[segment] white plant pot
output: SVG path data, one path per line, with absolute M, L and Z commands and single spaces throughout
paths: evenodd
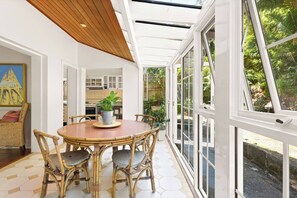
M 165 139 L 166 129 L 163 129 L 159 131 L 158 138 L 159 141 L 164 141 Z
M 103 125 L 109 125 L 113 124 L 114 119 L 113 118 L 113 111 L 102 111 L 102 121 Z

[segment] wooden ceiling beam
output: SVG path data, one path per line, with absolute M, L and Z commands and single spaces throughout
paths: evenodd
M 110 0 L 50 0 L 52 1 L 44 0 L 26 0 L 56 24 L 78 42 L 125 59 L 134 62 L 131 54 L 112 6 Z M 87 27 L 83 27 L 79 24 L 85 24 Z

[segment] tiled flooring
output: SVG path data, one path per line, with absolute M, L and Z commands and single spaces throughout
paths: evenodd
M 137 183 L 136 198 L 193 198 L 192 194 L 187 184 L 168 144 L 165 140 L 157 142 L 154 158 L 154 161 L 156 192 L 152 194 L 149 180 L 142 180 Z M 34 153 L 0 170 L 0 198 L 35 198 L 40 197 L 40 193 L 43 173 L 43 160 L 41 154 L 38 153 Z M 112 173 L 111 150 L 107 150 L 104 154 L 103 159 L 102 189 L 101 196 L 103 198 L 111 198 L 111 184 L 112 186 L 111 177 Z M 81 182 L 79 186 L 72 185 L 67 192 L 66 197 L 75 198 L 84 198 L 91 197 L 91 194 L 85 194 L 83 190 L 85 189 L 85 182 Z M 117 197 L 122 198 L 128 197 L 128 188 L 125 183 L 117 184 Z M 51 198 L 57 197 L 57 190 L 55 184 L 49 184 L 47 195 L 46 197 Z M 91 170 L 91 161 L 89 166 Z

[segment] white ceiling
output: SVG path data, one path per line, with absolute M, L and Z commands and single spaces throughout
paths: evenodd
M 154 3 L 147 3 L 136 1 L 128 0 L 129 9 L 123 10 L 123 6 L 120 6 L 122 0 L 112 0 L 112 2 L 115 12 L 132 55 L 135 61 L 135 52 L 132 50 L 136 47 L 139 63 L 143 66 L 166 66 L 171 62 L 180 46 L 181 42 L 185 39 L 190 27 L 196 22 L 197 22 L 200 9 L 184 7 L 179 7 L 182 5 L 179 4 L 186 4 L 192 6 L 200 5 L 200 0 L 160 0 L 156 1 L 150 0 Z M 132 26 L 130 29 L 133 29 L 136 45 L 132 46 L 127 29 L 130 25 L 125 24 L 122 16 L 123 12 L 128 12 Z M 177 3 L 179 6 L 171 6 L 166 4 L 169 3 Z

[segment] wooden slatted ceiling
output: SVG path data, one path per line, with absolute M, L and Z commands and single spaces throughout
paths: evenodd
M 110 0 L 26 0 L 40 11 L 77 41 L 92 47 L 131 61 L 134 61 L 128 47 L 114 11 Z M 83 27 L 79 24 L 84 24 L 87 26 Z

